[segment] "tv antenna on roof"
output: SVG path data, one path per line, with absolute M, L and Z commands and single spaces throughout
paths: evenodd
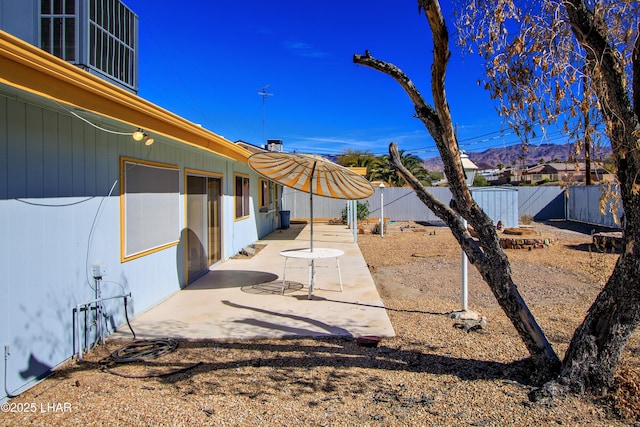
M 265 144 L 266 144 L 265 133 L 265 103 L 267 97 L 275 95 L 272 93 L 270 93 L 266 91 L 270 86 L 270 84 L 265 85 L 267 86 L 262 87 L 258 93 L 262 98 L 262 139 Z

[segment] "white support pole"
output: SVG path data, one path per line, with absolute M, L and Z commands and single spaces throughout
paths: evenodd
M 311 190 L 310 195 L 310 252 L 313 252 L 314 248 L 314 234 L 313 213 L 313 193 Z
M 379 186 L 380 190 L 380 236 L 384 238 L 384 185 L 382 182 Z
M 357 234 L 358 232 L 358 228 L 354 222 L 353 221 L 353 212 L 354 208 L 353 206 L 354 200 L 350 200 L 346 203 L 349 203 L 349 224 L 351 224 L 351 234 L 353 234 L 353 243 L 356 243 L 358 240 Z
M 461 254 L 461 311 L 467 311 L 468 307 L 468 266 L 467 257 L 463 248 Z M 464 227 L 467 227 L 467 220 L 461 217 L 462 222 Z
M 352 200 L 352 215 L 353 231 L 354 243 L 357 243 L 358 228 L 357 223 L 357 202 L 356 200 Z

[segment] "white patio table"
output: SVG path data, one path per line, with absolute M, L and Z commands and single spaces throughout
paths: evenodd
M 287 261 L 289 258 L 302 259 L 306 259 L 308 262 L 308 299 L 312 298 L 313 287 L 315 282 L 315 260 L 320 259 L 335 258 L 337 266 L 341 293 L 343 291 L 343 287 L 339 262 L 339 257 L 345 254 L 341 249 L 323 248 L 314 248 L 312 252 L 308 247 L 304 249 L 300 249 L 288 250 L 280 252 L 281 256 L 285 257 L 285 264 L 282 283 L 282 294 L 284 294 L 286 284 L 285 280 L 286 276 Z

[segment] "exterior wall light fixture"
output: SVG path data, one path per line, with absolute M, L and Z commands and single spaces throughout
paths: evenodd
M 144 137 L 144 132 L 139 127 L 139 129 L 134 132 L 133 132 L 132 136 L 135 141 L 141 141 Z
M 139 127 L 138 130 L 137 130 L 131 134 L 133 139 L 136 141 L 144 141 L 145 145 L 149 146 L 153 144 L 155 140 L 151 137 L 145 132 L 141 129 Z

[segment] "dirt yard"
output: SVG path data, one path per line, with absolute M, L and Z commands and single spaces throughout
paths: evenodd
M 622 425 L 639 424 L 638 384 L 640 380 L 640 337 L 636 331 L 624 354 L 619 372 L 620 388 L 610 397 L 598 401 L 571 397 L 551 402 L 530 403 L 526 395 L 532 388 L 526 350 L 473 265 L 469 267 L 469 308 L 486 317 L 486 327 L 466 333 L 446 314 L 460 308 L 460 250 L 447 228 L 410 223 L 391 223 L 384 235 L 359 235 L 359 243 L 398 336 L 384 341 L 376 348 L 361 347 L 349 339 L 313 340 L 309 339 L 224 342 L 181 342 L 178 350 L 144 365 L 111 369 L 126 376 L 113 375 L 101 369 L 99 361 L 123 344 L 114 342 L 90 355 L 86 364 L 66 363 L 50 378 L 10 402 L 16 410 L 21 403 L 21 412 L 3 412 L 0 416 L 0 425 L 195 425 L 263 426 L 286 425 L 379 426 L 469 425 L 473 426 Z M 560 223 L 553 225 L 534 224 L 536 235 L 555 234 L 559 242 L 543 249 L 507 249 L 519 289 L 561 358 L 575 330 L 618 256 L 590 251 L 590 235 L 558 227 Z M 171 375 L 143 378 L 132 377 L 182 370 Z

